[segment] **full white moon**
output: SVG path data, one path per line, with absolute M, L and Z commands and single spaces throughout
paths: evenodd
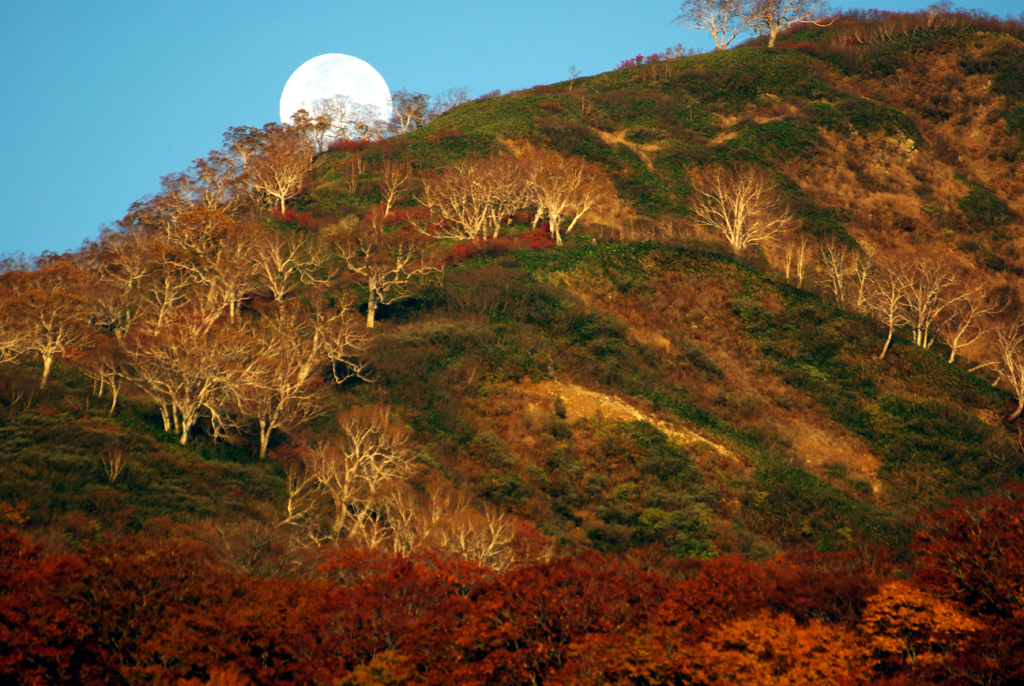
M 353 103 L 377 108 L 380 119 L 389 119 L 392 113 L 389 87 L 381 75 L 368 63 L 355 57 L 343 54 L 324 54 L 306 61 L 291 76 L 286 83 L 280 99 L 280 117 L 282 123 L 290 123 L 294 113 L 301 109 L 309 109 L 315 101 L 339 96 L 347 96 Z

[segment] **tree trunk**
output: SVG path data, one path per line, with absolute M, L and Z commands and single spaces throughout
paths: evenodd
M 379 300 L 379 299 L 375 290 L 371 285 L 370 289 L 370 293 L 368 301 L 367 317 L 366 324 L 367 328 L 374 328 L 375 324 L 375 315 Z
M 186 445 L 189 437 L 190 431 L 196 419 L 191 412 L 187 414 L 182 410 L 180 420 L 180 439 L 179 441 L 182 446 Z
M 567 234 L 571 232 L 577 223 L 580 218 L 585 212 L 581 212 L 576 215 L 575 216 L 570 224 L 567 228 L 565 232 Z
M 556 246 L 562 246 L 563 242 L 560 230 L 561 218 L 559 215 L 558 219 L 550 218 L 549 221 L 550 233 L 555 238 Z
M 53 359 L 54 359 L 52 354 L 41 354 L 44 367 L 42 379 L 40 385 L 40 389 L 45 388 L 52 369 Z
M 194 413 L 189 413 L 188 418 L 183 412 L 181 419 L 181 436 L 179 441 L 181 445 L 186 445 L 192 428 L 196 422 L 198 418 Z
M 120 384 L 115 377 L 111 384 L 112 394 L 113 398 L 109 413 L 112 416 L 116 410 L 120 388 Z
M 260 429 L 260 453 L 259 455 L 261 459 L 265 458 L 267 454 L 270 436 L 272 429 L 267 419 L 263 418 L 259 419 Z
M 888 335 L 886 341 L 880 354 L 878 358 L 880 360 L 884 359 L 890 346 L 893 336 L 893 327 L 889 326 Z
M 377 306 L 373 298 L 371 297 L 368 303 L 367 317 L 366 324 L 367 328 L 374 328 L 375 324 L 375 314 Z
M 1018 400 L 1017 406 L 1013 413 L 1008 417 L 1007 416 L 1007 421 L 1013 421 L 1019 417 L 1024 411 L 1024 396 L 1021 396 Z

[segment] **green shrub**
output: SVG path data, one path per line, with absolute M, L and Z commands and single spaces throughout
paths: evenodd
M 494 135 L 475 133 L 448 132 L 443 130 L 436 135 L 420 139 L 412 139 L 409 146 L 410 157 L 416 166 L 422 168 L 435 168 L 445 166 L 470 156 L 486 157 L 501 152 L 503 148 Z
M 1024 47 L 1019 42 L 1005 37 L 999 46 L 976 57 L 970 56 L 961 59 L 961 65 L 966 74 L 990 74 L 994 76 L 991 85 L 992 91 L 1018 102 L 1024 99 Z
M 521 502 L 527 498 L 529 491 L 519 475 L 514 473 L 504 473 L 502 474 L 492 474 L 485 478 L 479 489 L 480 496 L 495 505 L 502 507 L 511 507 Z
M 927 145 L 925 139 L 917 127 L 907 115 L 899 111 L 876 102 L 860 98 L 842 100 L 837 107 L 851 127 L 859 132 L 868 132 L 883 131 L 889 134 L 896 134 L 901 133 L 907 137 L 914 140 L 917 147 L 924 149 Z
M 629 130 L 626 135 L 626 139 L 637 144 L 645 144 L 661 140 L 668 137 L 667 133 L 659 129 L 640 126 Z
M 616 157 L 614 149 L 606 143 L 588 126 L 560 119 L 543 118 L 537 121 L 536 129 L 550 147 L 566 155 L 576 156 L 605 165 L 610 170 L 617 169 L 621 166 Z
M 816 148 L 820 141 L 816 128 L 809 120 L 791 117 L 782 120 L 766 122 L 760 126 L 747 121 L 742 125 L 740 134 L 727 142 L 727 146 L 736 153 L 747 150 L 754 159 L 762 159 L 808 154 Z
M 1006 225 L 1012 221 L 1013 215 L 1008 206 L 994 194 L 986 189 L 976 184 L 968 182 L 970 186 L 969 192 L 957 200 L 957 205 L 961 212 L 966 216 L 968 220 L 986 228 Z
M 1022 142 L 1024 142 L 1024 106 L 1017 106 L 1008 110 L 1004 113 L 1003 117 L 1007 123 L 1007 130 L 1012 133 L 1016 133 L 1020 135 Z

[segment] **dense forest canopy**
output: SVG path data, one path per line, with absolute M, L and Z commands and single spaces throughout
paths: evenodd
M 358 684 L 467 683 L 663 684 L 695 683 L 1018 683 L 1024 676 L 1021 419 L 1024 402 L 1024 25 L 942 7 L 921 13 L 856 12 L 786 25 L 786 15 L 757 14 L 764 35 L 713 53 L 638 55 L 611 72 L 474 100 L 456 88 L 438 100 L 401 90 L 390 127 L 351 118 L 343 103 L 321 103 L 289 124 L 229 128 L 222 148 L 163 179 L 161 192 L 136 203 L 122 220 L 73 253 L 4 262 L 0 283 L 0 683 Z

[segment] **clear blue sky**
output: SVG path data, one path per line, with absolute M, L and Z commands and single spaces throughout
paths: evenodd
M 262 125 L 277 118 L 279 97 L 288 77 L 305 60 L 332 51 L 357 56 L 377 68 L 392 89 L 405 88 L 430 94 L 467 85 L 475 96 L 498 88 L 504 91 L 564 80 L 573 64 L 585 75 L 609 70 L 628 57 L 660 51 L 677 44 L 702 49 L 712 47 L 708 35 L 670 24 L 678 12 L 678 0 L 200 0 L 105 2 L 86 0 L 0 0 L 0 245 L 0 254 L 71 250 L 97 235 L 100 225 L 119 219 L 132 202 L 158 190 L 160 176 L 182 169 L 217 146 L 229 125 Z M 999 16 L 1021 12 L 1020 0 L 993 0 L 983 9 Z M 887 0 L 884 9 L 918 9 L 930 1 Z

